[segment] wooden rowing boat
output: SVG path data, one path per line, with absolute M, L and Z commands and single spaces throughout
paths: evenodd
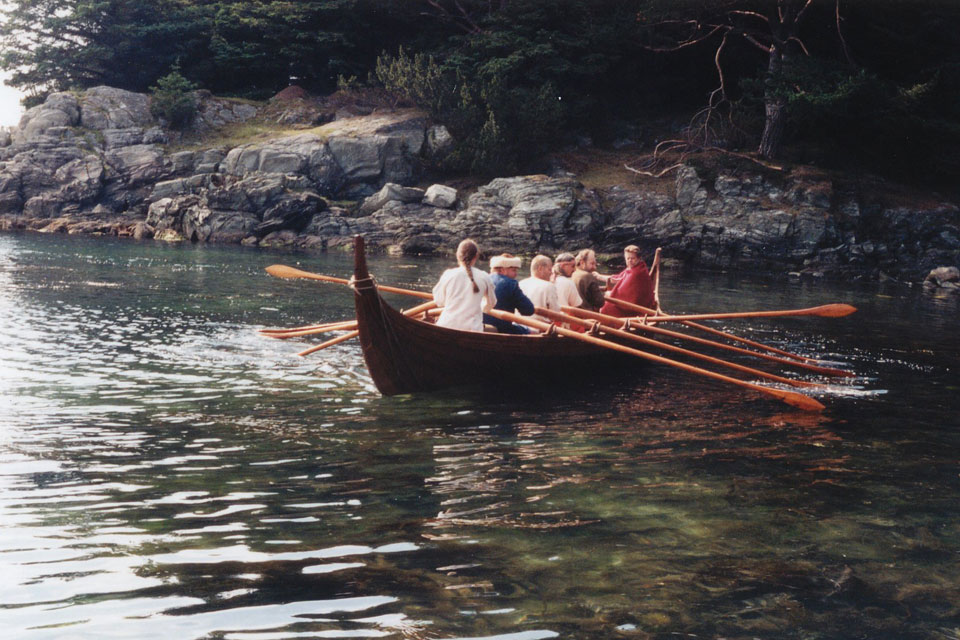
M 512 386 L 519 382 L 546 384 L 556 380 L 569 380 L 582 371 L 596 371 L 613 366 L 620 370 L 623 366 L 637 368 L 636 359 L 554 334 L 538 334 L 525 336 L 455 330 L 437 326 L 429 320 L 406 316 L 385 302 L 367 268 L 363 238 L 357 236 L 355 243 L 354 289 L 357 325 L 364 360 L 376 387 L 384 395 L 429 391 L 465 385 Z

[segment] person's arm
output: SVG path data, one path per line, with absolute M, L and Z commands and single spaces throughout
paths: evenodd
M 585 292 L 585 296 L 588 303 L 595 308 L 599 308 L 603 306 L 605 302 L 604 294 L 600 287 L 599 282 L 595 279 L 591 279 Z
M 439 307 L 445 306 L 446 296 L 446 272 L 444 272 L 432 291 L 434 299 Z
M 566 284 L 567 300 L 561 300 L 561 303 L 573 307 L 580 307 L 584 301 L 572 280 L 567 279 Z
M 484 300 L 483 312 L 486 313 L 493 309 L 497 303 L 496 289 L 491 279 L 484 273 L 482 277 L 483 282 Z
M 527 316 L 533 315 L 535 311 L 535 305 L 522 290 L 519 285 L 519 283 L 515 283 L 513 293 L 514 308 L 522 315 Z

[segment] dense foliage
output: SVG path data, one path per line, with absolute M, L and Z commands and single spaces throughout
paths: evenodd
M 696 0 L 286 0 L 10 0 L 3 4 L 5 27 L 0 35 L 0 66 L 13 72 L 12 84 L 35 96 L 104 84 L 139 91 L 162 86 L 161 78 L 192 83 L 218 94 L 265 99 L 294 82 L 319 95 L 346 84 L 373 82 L 421 104 L 451 128 L 460 145 L 448 161 L 455 168 L 490 173 L 514 171 L 542 153 L 588 136 L 601 145 L 623 137 L 654 139 L 666 134 L 656 122 L 674 129 L 712 99 L 729 127 L 710 142 L 752 152 L 771 127 L 771 106 L 777 107 L 777 139 L 765 151 L 791 158 L 895 173 L 915 179 L 950 181 L 960 170 L 960 50 L 954 44 L 960 21 L 960 5 L 949 0 L 843 0 L 832 0 Z M 774 65 L 760 46 L 779 42 L 786 54 Z M 719 27 L 691 38 L 690 25 Z M 178 60 L 180 79 L 168 77 Z M 715 98 L 722 78 L 723 100 Z
M 541 151 L 568 143 L 578 128 L 600 135 L 608 134 L 619 109 L 625 114 L 638 108 L 634 96 L 642 91 L 644 67 L 638 60 L 643 54 L 635 26 L 635 2 L 583 2 L 575 0 L 531 0 L 482 16 L 483 29 L 456 34 L 436 46 L 435 56 L 399 54 L 378 59 L 376 79 L 431 109 L 436 117 L 448 124 L 462 144 L 450 161 L 456 166 L 485 173 L 515 170 L 519 164 Z
M 193 120 L 197 113 L 197 105 L 194 93 L 196 86 L 181 74 L 177 64 L 169 74 L 160 78 L 155 86 L 150 88 L 152 98 L 151 103 L 151 112 L 153 116 L 165 120 L 172 129 L 185 129 Z

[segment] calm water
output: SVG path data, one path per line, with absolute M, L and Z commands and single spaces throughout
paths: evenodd
M 709 274 L 667 273 L 661 296 L 670 311 L 773 309 L 850 301 L 861 311 L 846 319 L 799 318 L 725 326 L 855 372 L 857 379 L 829 386 L 815 394 L 829 408 L 821 416 L 798 412 L 778 402 L 659 368 L 619 384 L 496 399 L 475 391 L 382 399 L 369 382 L 355 341 L 300 359 L 290 355 L 320 340 L 275 341 L 255 330 L 351 317 L 350 290 L 336 285 L 272 280 L 262 269 L 276 261 L 342 277 L 350 274 L 350 257 L 220 248 L 175 247 L 62 236 L 0 235 L 0 634 L 4 638 L 129 638 L 266 640 L 296 638 L 783 638 L 960 638 L 960 461 L 958 296 L 938 298 L 909 287 L 789 282 Z M 383 283 L 427 289 L 447 263 L 435 260 L 373 258 L 372 269 Z

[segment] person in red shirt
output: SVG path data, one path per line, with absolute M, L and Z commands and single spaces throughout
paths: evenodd
M 655 298 L 653 281 L 645 263 L 640 256 L 640 249 L 634 245 L 630 245 L 625 248 L 623 253 L 626 264 L 626 268 L 618 274 L 610 277 L 608 284 L 608 296 L 652 309 L 657 309 L 657 302 Z M 623 310 L 608 300 L 600 310 L 600 313 L 618 317 L 625 317 L 638 315 L 632 312 Z

